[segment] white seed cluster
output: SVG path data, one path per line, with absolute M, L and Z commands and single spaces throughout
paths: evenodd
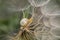
M 20 25 L 23 26 L 28 22 L 28 19 L 27 18 L 23 18 L 20 22 Z

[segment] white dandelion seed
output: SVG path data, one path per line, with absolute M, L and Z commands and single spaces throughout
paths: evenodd
M 6 5 L 9 11 L 22 11 L 30 7 L 30 5 L 28 1 L 26 0 L 7 0 L 6 3 Z M 8 7 L 8 5 L 9 5 L 9 6 Z
M 35 7 L 38 7 L 46 5 L 50 0 L 28 0 L 31 5 Z
M 60 6 L 57 1 L 59 0 L 50 0 L 50 2 L 48 4 L 41 7 L 41 11 L 43 15 L 48 16 L 56 16 L 60 15 Z

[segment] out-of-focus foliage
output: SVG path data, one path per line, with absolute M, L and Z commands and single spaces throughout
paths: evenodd
M 15 29 L 15 32 L 18 27 L 19 29 L 19 20 L 20 20 L 17 15 L 18 14 L 14 15 L 13 15 L 5 19 L 6 18 L 1 18 L 0 21 L 0 38 L 7 35 L 8 34 L 11 32 L 13 32 Z M 1 40 L 2 39 L 0 39 L 0 40 Z
M 6 4 L 4 3 L 8 0 L 0 0 L 0 40 L 6 40 L 6 36 L 9 34 L 13 32 L 13 33 L 16 32 L 18 31 L 16 30 L 18 30 L 20 25 L 19 22 L 22 16 L 22 13 L 21 15 L 22 12 L 19 12 L 15 11 L 17 12 L 13 11 L 9 11 L 7 8 Z

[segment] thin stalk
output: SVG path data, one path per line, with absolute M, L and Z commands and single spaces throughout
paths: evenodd
M 25 13 L 23 11 L 23 18 L 25 18 Z

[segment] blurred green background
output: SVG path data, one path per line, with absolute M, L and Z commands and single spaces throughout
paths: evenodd
M 9 11 L 7 8 L 7 6 L 10 6 L 6 4 L 6 1 L 8 0 L 0 0 L 0 40 L 6 40 L 6 37 L 7 35 L 15 33 L 17 30 L 18 32 L 19 27 L 20 27 L 19 23 L 21 18 L 22 18 L 22 12 L 14 11 Z

